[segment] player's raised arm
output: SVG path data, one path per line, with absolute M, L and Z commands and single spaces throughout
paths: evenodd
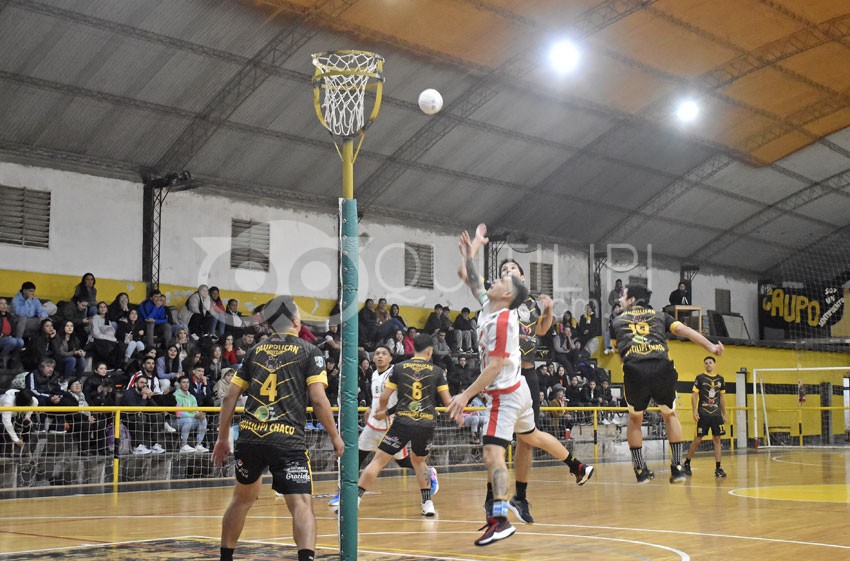
M 464 281 L 470 289 L 474 296 L 480 301 L 485 294 L 485 291 L 480 277 L 474 262 L 473 243 L 470 238 L 468 232 L 464 231 L 460 236 L 459 245 L 462 260 L 459 275 Z
M 675 335 L 687 338 L 691 341 L 700 345 L 710 353 L 719 356 L 723 355 L 724 347 L 720 342 L 715 344 L 711 342 L 700 333 L 693 329 L 679 322 L 673 324 L 671 330 Z

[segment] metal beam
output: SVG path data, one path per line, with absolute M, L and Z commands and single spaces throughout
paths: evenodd
M 747 236 L 760 227 L 806 204 L 829 194 L 838 192 L 850 185 L 850 169 L 847 169 L 824 180 L 816 183 L 783 199 L 733 226 L 729 231 L 717 237 L 693 252 L 687 259 L 693 262 L 701 262 L 710 258 L 742 237 Z
M 831 232 L 819 238 L 813 242 L 798 250 L 786 252 L 776 263 L 768 267 L 760 273 L 759 277 L 770 277 L 774 271 L 780 270 L 785 264 L 798 255 L 806 255 L 810 254 L 817 248 L 840 247 L 844 248 L 850 246 L 850 225 L 846 225 Z

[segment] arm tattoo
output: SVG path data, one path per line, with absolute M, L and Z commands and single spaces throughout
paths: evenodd
M 508 472 L 506 468 L 500 467 L 495 470 L 492 477 L 492 486 L 494 499 L 503 500 L 508 497 Z
M 481 283 L 480 277 L 477 271 L 472 257 L 470 256 L 465 259 L 465 265 L 467 274 L 467 278 L 466 280 L 467 284 L 477 299 L 485 291 Z

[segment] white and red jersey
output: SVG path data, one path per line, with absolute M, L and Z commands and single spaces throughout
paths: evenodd
M 370 408 L 370 415 L 367 421 L 367 425 L 374 429 L 384 431 L 388 430 L 390 424 L 388 419 L 378 420 L 374 417 L 379 408 L 380 398 L 383 393 L 387 381 L 393 370 L 392 365 L 382 372 L 372 372 L 371 386 L 372 400 Z M 389 408 L 393 407 L 398 401 L 397 392 L 390 396 L 387 406 Z
M 487 365 L 490 357 L 501 357 L 505 358 L 502 368 L 493 382 L 487 387 L 487 391 L 499 390 L 512 388 L 519 383 L 521 376 L 521 369 L 519 339 L 519 320 L 517 311 L 504 308 L 492 312 L 489 300 L 485 297 L 482 301 L 483 306 L 479 316 L 478 338 L 479 342 L 479 350 L 482 371 Z

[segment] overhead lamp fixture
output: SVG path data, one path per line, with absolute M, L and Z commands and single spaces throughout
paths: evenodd
M 563 39 L 553 44 L 550 50 L 549 55 L 550 62 L 555 70 L 563 75 L 572 72 L 577 68 L 581 58 L 581 53 L 576 43 L 568 39 Z
M 688 98 L 680 101 L 675 110 L 675 115 L 678 120 L 683 123 L 690 123 L 696 121 L 700 113 L 700 107 L 696 100 L 692 98 Z

